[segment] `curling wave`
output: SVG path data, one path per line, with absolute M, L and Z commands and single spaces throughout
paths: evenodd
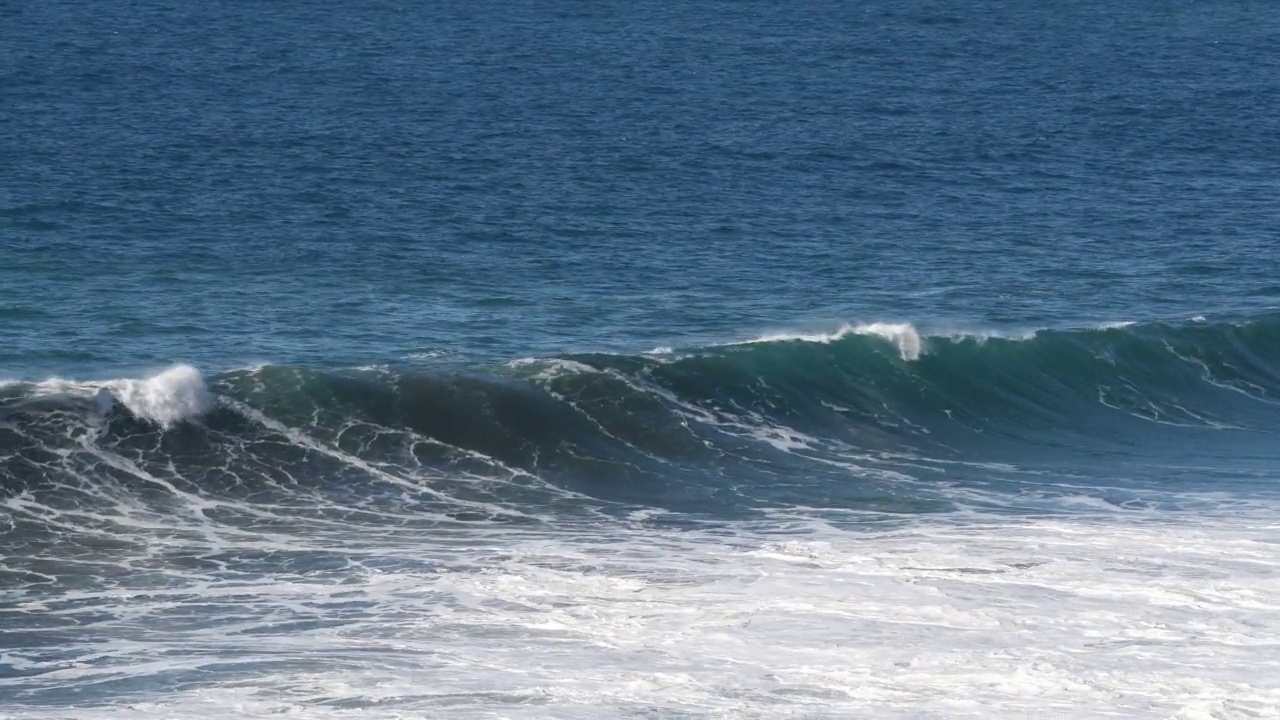
M 1155 484 L 1179 482 L 1171 467 L 1231 467 L 1237 478 L 1280 457 L 1280 314 L 1240 322 L 1128 325 L 1076 331 L 1043 331 L 1021 338 L 957 335 L 924 337 L 909 325 L 848 326 L 828 335 L 775 335 L 744 343 L 645 355 L 585 354 L 488 365 L 341 369 L 269 366 L 222 373 L 206 380 L 190 366 L 177 366 L 149 378 L 100 382 L 10 383 L 0 388 L 0 443 L 7 490 L 110 476 L 126 483 L 149 478 L 190 485 L 192 492 L 262 493 L 264 488 L 386 485 L 427 490 L 440 502 L 521 504 L 555 496 L 677 508 L 794 503 L 847 507 L 902 504 L 917 510 L 938 500 L 936 489 L 947 483 L 1009 480 L 1000 467 L 1059 479 L 1090 474 L 1090 462 L 1104 457 Z

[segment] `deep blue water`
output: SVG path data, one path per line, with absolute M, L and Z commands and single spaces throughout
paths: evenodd
M 253 662 L 154 675 L 75 630 L 95 623 L 76 603 L 106 603 L 119 620 L 137 609 L 111 592 L 124 586 L 191 592 L 174 601 L 215 633 L 241 610 L 205 604 L 200 591 L 238 579 L 396 569 L 441 561 L 440 535 L 490 543 L 641 517 L 665 531 L 790 532 L 778 511 L 847 527 L 1016 518 L 1275 514 L 1280 468 L 1280 8 L 1246 0 L 658 2 L 89 2 L 0 0 L 0 684 L 32 712 L 161 697 L 251 677 Z M 75 658 L 107 674 L 80 684 L 43 676 Z M 262 585 L 248 605 L 269 609 L 280 587 Z M 359 621 L 376 627 L 394 614 L 390 600 Z M 145 647 L 162 654 L 185 642 L 164 636 Z
M 814 2 L 798 8 L 767 3 L 488 3 L 408 5 L 356 3 L 8 3 L 1 46 L 0 304 L 7 338 L 0 366 L 9 375 L 85 374 L 181 360 L 220 369 L 252 362 L 327 364 L 386 362 L 429 350 L 495 358 L 737 340 L 767 331 L 834 328 L 844 321 L 896 320 L 942 329 L 1019 329 L 1223 314 L 1237 317 L 1280 305 L 1277 250 L 1280 137 L 1280 15 L 1264 4 L 1228 1 L 1107 3 Z

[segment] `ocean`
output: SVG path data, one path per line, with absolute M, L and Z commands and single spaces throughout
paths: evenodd
M 0 0 L 0 719 L 279 718 L 1280 718 L 1280 7 L 1250 0 L 960 0 L 351 2 Z

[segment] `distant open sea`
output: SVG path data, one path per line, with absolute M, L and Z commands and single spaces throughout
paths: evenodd
M 316 0 L 0 0 L 0 717 L 4 720 L 558 718 L 1180 718 L 1280 718 L 1280 4 L 1245 0 L 450 1 Z

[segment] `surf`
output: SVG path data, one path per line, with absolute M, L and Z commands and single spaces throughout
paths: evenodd
M 664 354 L 580 354 L 483 364 L 397 365 L 352 368 L 267 365 L 204 375 L 182 364 L 143 377 L 93 381 L 12 382 L 0 390 L 0 419 L 13 458 L 82 452 L 87 446 L 126 449 L 129 462 L 170 473 L 179 484 L 220 472 L 240 476 L 244 491 L 285 466 L 298 487 L 332 488 L 336 477 L 356 487 L 419 487 L 439 505 L 506 507 L 576 498 L 704 512 L 806 503 L 836 507 L 899 507 L 908 511 L 955 507 L 955 485 L 992 485 L 991 498 L 1018 488 L 1053 494 L 1072 475 L 1097 488 L 1118 467 L 1128 467 L 1128 484 L 1186 490 L 1167 466 L 1213 466 L 1219 482 L 1239 482 L 1276 459 L 1280 414 L 1280 317 L 1270 316 L 1239 322 L 1123 325 L 1002 337 L 990 334 L 926 334 L 907 324 L 846 325 L 833 332 L 776 334 L 735 343 L 676 349 Z M 10 470 L 10 489 L 50 482 L 49 477 Z

